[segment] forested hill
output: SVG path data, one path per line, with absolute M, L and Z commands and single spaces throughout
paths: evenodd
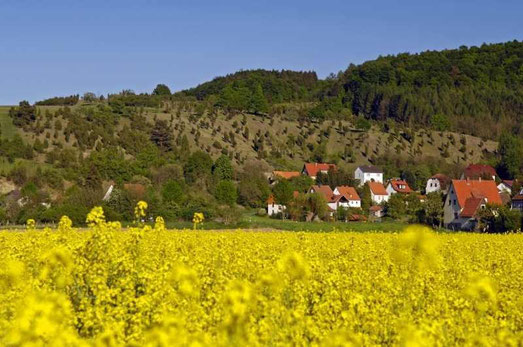
M 513 41 L 504 43 L 440 51 L 430 51 L 417 54 L 401 54 L 394 56 L 381 57 L 357 66 L 351 65 L 324 94 L 332 96 L 343 96 L 343 105 L 350 108 L 355 114 L 378 120 L 389 118 L 405 123 L 426 126 L 432 125 L 439 128 L 450 128 L 474 135 L 487 136 L 498 135 L 506 129 L 519 134 L 523 120 L 523 42 Z
M 202 100 L 214 97 L 218 105 L 234 109 L 239 109 L 248 110 L 252 105 L 252 98 L 260 96 L 269 104 L 273 104 L 294 101 L 308 101 L 317 100 L 317 93 L 319 86 L 319 81 L 315 72 L 301 72 L 286 70 L 279 71 L 275 70 L 266 70 L 258 69 L 241 71 L 222 77 L 218 77 L 209 82 L 204 83 L 194 88 L 184 91 L 183 94 L 191 96 L 195 96 L 198 100 Z
M 520 135 L 523 119 L 523 42 L 513 41 L 505 43 L 494 44 L 439 51 L 431 51 L 415 54 L 407 53 L 383 57 L 357 65 L 351 65 L 342 73 L 320 81 L 314 72 L 273 71 L 259 70 L 242 71 L 212 80 L 178 94 L 195 97 L 199 100 L 207 100 L 225 109 L 261 113 L 269 112 L 272 104 L 293 101 L 314 101 L 317 105 L 312 105 L 306 115 L 313 120 L 337 119 L 348 114 L 353 114 L 380 121 L 390 119 L 408 127 L 423 128 L 429 127 L 439 130 L 452 130 L 489 138 L 496 138 L 505 131 Z

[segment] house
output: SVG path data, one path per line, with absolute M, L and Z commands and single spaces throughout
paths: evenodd
M 331 211 L 336 211 L 339 207 L 350 208 L 350 207 L 357 208 L 361 208 L 361 200 L 355 189 L 353 187 L 343 186 L 336 187 L 334 191 L 327 185 L 313 185 L 308 192 L 313 193 L 317 193 L 321 194 L 325 197 L 328 206 Z
M 368 182 L 378 182 L 383 183 L 383 171 L 379 168 L 375 166 L 371 165 L 363 165 L 355 169 L 354 176 L 355 179 L 359 180 L 361 186 Z
M 348 207 L 361 208 L 361 199 L 358 194 L 355 188 L 354 187 L 344 186 L 338 186 L 333 191 L 334 195 L 342 195 L 346 197 L 348 201 L 348 206 L 344 206 L 344 207 Z
M 270 216 L 276 215 L 284 212 L 286 208 L 285 206 L 281 204 L 277 204 L 273 195 L 272 194 L 268 197 L 267 202 L 267 214 Z
M 509 196 L 512 192 L 512 188 L 514 181 L 512 180 L 502 180 L 502 182 L 497 186 L 498 190 L 500 193 L 505 192 L 509 194 Z
M 376 205 L 369 207 L 369 216 L 373 218 L 382 218 L 384 215 L 384 210 L 383 206 Z
M 432 177 L 428 179 L 425 190 L 426 194 L 432 193 L 435 192 L 441 192 L 446 195 L 450 181 L 449 177 L 443 174 L 436 174 L 432 176 Z
M 512 199 L 511 204 L 511 208 L 515 210 L 518 210 L 523 213 L 523 189 L 522 189 L 519 194 L 515 195 Z
M 370 189 L 371 195 L 371 199 L 374 203 L 379 204 L 380 204 L 389 200 L 389 195 L 386 190 L 382 183 L 370 181 L 368 184 Z
M 327 174 L 330 169 L 336 170 L 337 168 L 335 164 L 321 163 L 305 163 L 301 173 L 310 177 L 314 180 L 315 180 L 319 172 L 324 173 L 322 174 Z
M 452 180 L 444 206 L 444 226 L 451 229 L 472 230 L 477 226 L 477 213 L 488 204 L 493 204 L 500 205 L 503 203 L 494 180 Z
M 397 193 L 408 194 L 413 192 L 413 191 L 405 180 L 397 179 L 391 179 L 388 184 L 386 190 L 389 195 L 395 194 Z
M 473 180 L 484 179 L 482 180 L 489 179 L 495 180 L 496 176 L 496 172 L 494 168 L 490 165 L 478 164 L 471 164 L 465 168 L 463 173 L 461 177 L 462 180 L 468 179 Z

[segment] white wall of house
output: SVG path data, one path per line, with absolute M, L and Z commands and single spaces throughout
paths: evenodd
M 454 188 L 451 186 L 445 200 L 444 209 L 444 216 L 443 220 L 445 227 L 452 223 L 453 224 L 461 224 L 465 222 L 459 217 L 461 210 Z
M 441 190 L 441 188 L 440 181 L 436 178 L 429 178 L 426 185 L 426 189 L 425 190 L 428 195 L 428 193 L 437 192 Z
M 354 178 L 359 180 L 361 186 L 365 183 L 371 181 L 373 181 L 383 183 L 383 173 L 367 173 L 363 172 L 359 167 L 355 170 Z
M 268 215 L 270 216 L 275 215 L 279 213 L 283 213 L 284 209 L 285 211 L 285 206 L 280 204 L 268 204 Z
M 383 202 L 387 202 L 389 199 L 389 195 L 380 195 L 374 194 L 371 190 L 371 199 L 374 203 L 379 204 L 380 204 Z
M 497 186 L 498 190 L 500 193 L 505 192 L 509 194 L 511 194 L 511 188 L 504 183 L 503 182 L 501 183 Z
M 386 188 L 386 190 L 389 195 L 389 196 L 393 194 L 394 194 L 398 193 L 393 189 L 391 184 L 389 183 Z
M 345 207 L 346 208 L 360 208 L 361 206 L 361 200 L 350 200 L 347 202 L 342 202 L 338 205 Z

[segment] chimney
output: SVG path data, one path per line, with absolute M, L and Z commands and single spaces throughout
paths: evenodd
M 480 175 L 479 180 L 481 183 L 481 177 Z

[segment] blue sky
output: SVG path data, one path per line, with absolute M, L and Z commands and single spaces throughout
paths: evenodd
M 350 63 L 359 63 L 382 55 L 475 45 L 523 38 L 523 1 L 396 1 L 392 0 L 338 1 L 329 0 L 317 1 L 214 1 L 112 0 L 68 1 L 0 0 L 0 104 L 13 104 L 25 99 L 32 102 L 52 96 L 91 92 L 104 94 L 130 88 L 138 92 L 150 92 L 157 83 L 165 83 L 174 91 L 194 86 L 220 75 L 251 68 L 314 70 L 322 77 L 346 68 Z

